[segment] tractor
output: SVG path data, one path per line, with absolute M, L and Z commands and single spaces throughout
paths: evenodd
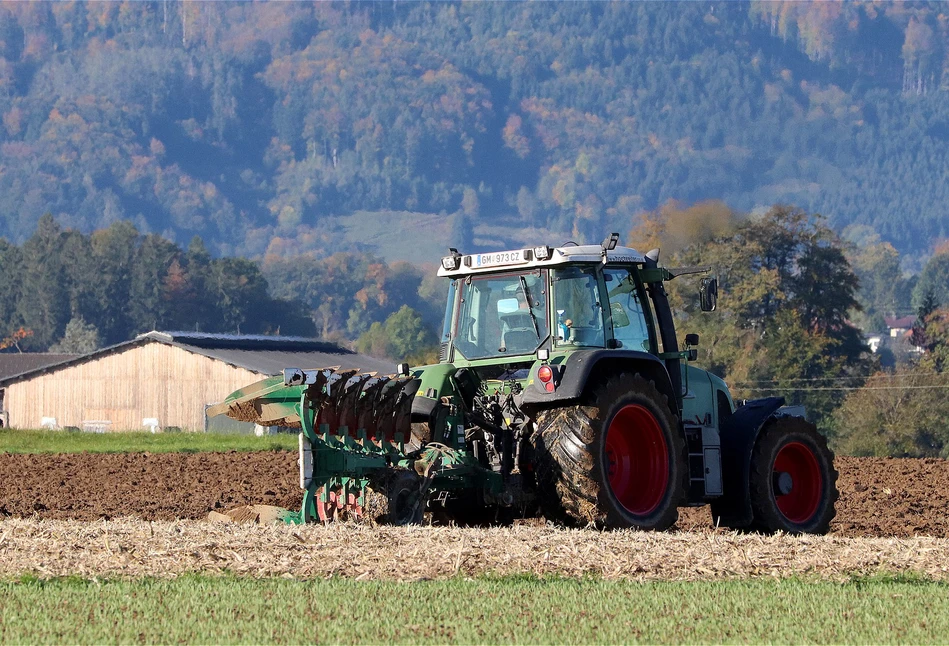
M 686 334 L 681 349 L 664 283 L 686 273 L 709 273 L 709 268 L 666 269 L 658 264 L 658 249 L 644 254 L 619 245 L 615 232 L 598 245 L 539 246 L 498 252 L 466 254 L 450 249 L 437 273 L 450 281 L 437 363 L 419 368 L 400 363 L 395 374 L 383 376 L 338 366 L 304 370 L 295 368 L 234 393 L 210 412 L 261 424 L 299 428 L 301 510 L 283 515 L 291 523 L 369 516 L 395 524 L 420 523 L 427 512 L 440 521 L 481 524 L 535 516 L 566 525 L 663 530 L 675 525 L 680 507 L 710 505 L 716 525 L 761 532 L 828 533 L 838 495 L 833 454 L 814 425 L 804 419 L 801 406 L 788 407 L 780 396 L 735 403 L 724 380 L 696 366 L 698 335 Z M 703 312 L 716 309 L 718 280 L 705 276 L 699 294 Z

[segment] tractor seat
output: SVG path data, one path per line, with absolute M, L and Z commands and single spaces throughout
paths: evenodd
M 539 342 L 536 334 L 533 329 L 512 329 L 502 333 L 502 346 L 508 354 L 520 354 L 533 352 Z

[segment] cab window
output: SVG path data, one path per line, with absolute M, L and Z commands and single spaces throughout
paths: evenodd
M 575 267 L 553 270 L 552 275 L 552 287 L 556 320 L 555 345 L 562 346 L 605 347 L 605 341 L 602 306 L 595 267 Z
M 651 351 L 650 337 L 646 311 L 641 300 L 641 294 L 630 271 L 624 268 L 608 268 L 603 271 L 610 305 L 610 315 L 614 339 L 620 342 L 623 349 Z
M 546 307 L 545 272 L 540 272 L 523 273 L 472 277 L 462 282 L 459 312 L 456 318 L 453 339 L 455 349 L 469 360 L 508 355 L 533 354 L 549 337 Z

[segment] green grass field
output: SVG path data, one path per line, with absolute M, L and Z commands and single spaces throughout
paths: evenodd
M 83 452 L 106 453 L 145 452 L 160 453 L 169 452 L 246 451 L 287 449 L 295 450 L 297 446 L 297 435 L 285 434 L 260 437 L 248 435 L 205 433 L 165 433 L 153 434 L 145 432 L 109 433 L 104 434 L 57 431 L 2 429 L 0 433 L 0 452 L 15 453 L 72 453 Z
M 668 643 L 723 642 L 944 643 L 949 632 L 949 585 L 929 581 L 872 579 L 844 583 L 760 579 L 739 581 L 634 583 L 617 581 L 516 578 L 414 582 L 363 582 L 341 579 L 306 581 L 190 576 L 173 580 L 89 581 L 76 579 L 0 581 L 0 643 L 127 643 L 131 642 L 268 643 L 336 642 L 349 643 Z

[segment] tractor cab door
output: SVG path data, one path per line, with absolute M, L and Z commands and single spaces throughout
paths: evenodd
M 556 317 L 556 328 L 554 336 L 555 345 L 569 347 L 605 347 L 603 296 L 596 266 L 569 266 L 556 269 L 551 272 L 554 313 Z
M 626 267 L 606 267 L 603 272 L 609 303 L 610 320 L 613 338 L 617 348 L 657 353 L 656 336 L 652 317 L 642 285 L 638 284 L 633 273 Z

